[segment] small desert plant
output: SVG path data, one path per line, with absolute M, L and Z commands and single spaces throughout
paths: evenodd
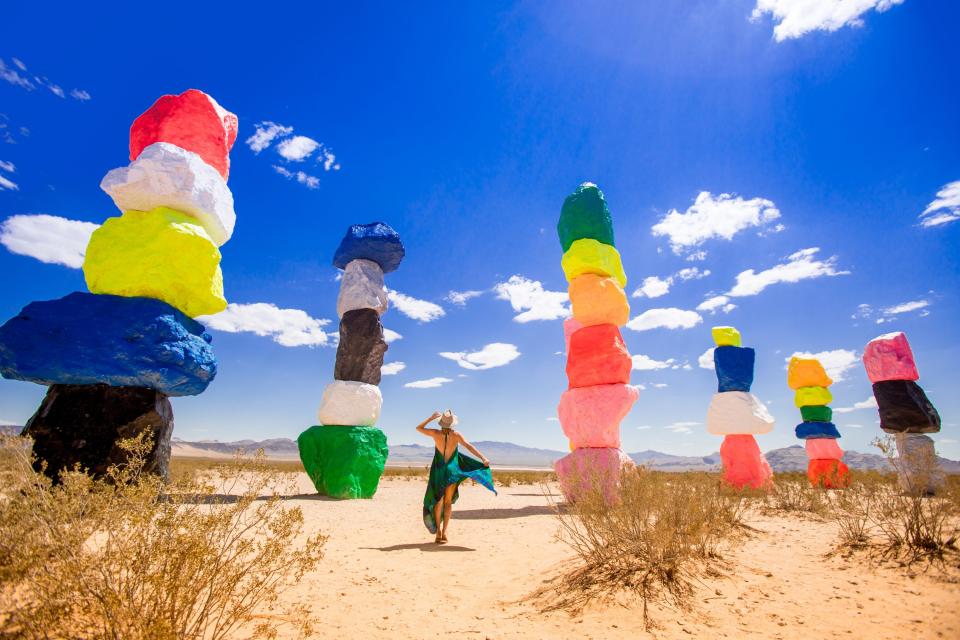
M 63 471 L 58 484 L 33 471 L 27 446 L 18 438 L 0 443 L 4 465 L 0 469 L 0 637 L 36 638 L 211 639 L 235 637 L 239 631 L 250 637 L 275 637 L 279 625 L 288 622 L 302 634 L 309 633 L 311 621 L 304 607 L 278 607 L 279 596 L 284 587 L 315 567 L 322 555 L 323 535 L 303 537 L 302 511 L 284 506 L 280 493 L 289 490 L 288 479 L 265 466 L 261 451 L 255 458 L 243 458 L 168 485 L 156 476 L 142 473 L 150 443 L 137 439 L 123 443 L 130 456 L 126 465 L 109 469 L 106 478 L 94 479 L 79 470 Z
M 572 568 L 548 583 L 533 596 L 545 611 L 563 609 L 576 613 L 593 601 L 614 599 L 624 595 L 637 597 L 642 601 L 645 626 L 653 626 L 649 606 L 653 601 L 680 608 L 690 606 L 695 583 L 701 576 L 718 574 L 722 566 L 721 549 L 740 526 L 746 497 L 722 491 L 717 479 L 706 474 L 669 474 L 638 468 L 623 471 L 617 498 L 613 500 L 601 481 L 582 492 L 574 503 L 556 510 L 560 525 L 559 538 L 571 547 L 577 556 Z
M 884 490 L 885 484 L 865 482 L 854 480 L 844 489 L 836 492 L 831 503 L 830 515 L 838 526 L 841 546 L 854 549 L 863 548 L 869 545 L 871 533 L 877 513 L 878 503 L 878 497 Z
M 555 481 L 556 477 L 552 471 L 522 470 L 493 470 L 493 477 L 496 484 L 505 487 L 511 487 L 515 485 L 538 485 L 544 483 Z
M 786 513 L 801 514 L 818 517 L 822 517 L 828 514 L 829 502 L 826 492 L 821 488 L 812 486 L 805 473 L 778 473 L 773 486 L 766 497 L 765 511 L 775 513 Z

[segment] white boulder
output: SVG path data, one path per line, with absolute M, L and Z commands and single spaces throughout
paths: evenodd
M 379 388 L 374 385 L 352 381 L 343 381 L 337 380 L 327 386 L 324 392 L 318 412 L 318 421 L 322 425 L 365 426 L 374 426 L 379 417 L 382 404 L 382 396 Z
M 110 170 L 99 185 L 110 196 L 121 211 L 150 211 L 157 207 L 167 207 L 196 218 L 217 246 L 221 246 L 231 238 L 236 219 L 232 194 L 221 174 L 198 155 L 169 143 L 157 142 L 146 147 L 138 157 L 126 167 Z
M 715 393 L 708 408 L 706 424 L 708 432 L 715 435 L 748 434 L 764 434 L 770 432 L 774 425 L 774 419 L 763 404 L 752 393 L 737 391 Z
M 341 280 L 341 286 L 337 301 L 337 312 L 339 317 L 352 310 L 369 308 L 374 310 L 381 315 L 387 310 L 388 304 L 387 293 L 384 282 L 384 274 L 380 266 L 374 261 L 363 259 L 354 259 L 347 264 Z

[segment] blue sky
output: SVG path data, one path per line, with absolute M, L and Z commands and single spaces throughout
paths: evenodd
M 567 442 L 553 416 L 565 384 L 562 321 L 568 306 L 555 225 L 563 198 L 585 179 L 601 185 L 611 209 L 631 295 L 632 323 L 622 331 L 636 363 L 632 381 L 645 389 L 622 427 L 624 449 L 706 455 L 720 446 L 702 425 L 716 379 L 703 365 L 711 325 L 734 324 L 758 353 L 754 389 L 778 420 L 773 433 L 757 438 L 764 450 L 797 443 L 792 432 L 800 417 L 786 383 L 785 359 L 794 352 L 823 353 L 840 380 L 833 388 L 843 447 L 865 451 L 880 431 L 868 399 L 873 395 L 859 359 L 866 341 L 886 331 L 905 330 L 915 351 L 923 386 L 944 417 L 937 447 L 944 456 L 960 458 L 959 340 L 960 140 L 955 32 L 960 6 L 950 2 L 864 0 L 855 12 L 835 0 L 820 0 L 801 13 L 799 0 L 719 0 L 681 3 L 438 3 L 413 10 L 380 2 L 235 14 L 197 3 L 103 9 L 60 7 L 56 19 L 23 3 L 5 9 L 0 38 L 0 319 L 12 317 L 27 303 L 86 289 L 78 266 L 90 225 L 120 213 L 97 185 L 108 170 L 127 164 L 128 125 L 159 96 L 193 87 L 207 91 L 241 120 L 230 176 L 238 217 L 234 238 L 221 249 L 229 314 L 209 321 L 221 367 L 218 377 L 203 396 L 175 399 L 176 435 L 187 440 L 293 437 L 313 423 L 323 387 L 332 380 L 338 283 L 330 260 L 348 224 L 384 220 L 400 231 L 408 256 L 386 283 L 395 293 L 383 324 L 396 334 L 386 358 L 396 372 L 383 378 L 384 410 L 380 425 L 393 443 L 416 441 L 415 424 L 434 409 L 455 408 L 468 437 L 563 449 Z M 43 386 L 1 380 L 0 420 L 22 425 L 42 399 Z

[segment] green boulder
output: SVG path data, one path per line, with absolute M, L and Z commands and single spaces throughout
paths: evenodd
M 298 448 L 305 469 L 320 494 L 341 499 L 372 498 L 376 491 L 388 454 L 387 438 L 383 432 L 374 427 L 325 425 L 311 427 L 298 436 Z
M 574 241 L 589 238 L 611 246 L 615 246 L 612 219 L 602 193 L 596 185 L 591 183 L 583 183 L 564 201 L 557 227 L 559 238 L 564 252 L 568 251 Z
M 828 406 L 820 406 L 814 405 L 812 406 L 804 406 L 800 408 L 803 421 L 808 422 L 832 422 L 832 409 Z

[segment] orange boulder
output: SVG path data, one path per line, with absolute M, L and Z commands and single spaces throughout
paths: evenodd
M 796 390 L 802 387 L 828 387 L 834 382 L 827 374 L 819 360 L 811 358 L 802 358 L 795 356 L 790 359 L 788 367 L 788 384 L 790 388 Z
M 813 459 L 809 461 L 807 474 L 811 484 L 815 487 L 821 487 L 827 489 L 842 488 L 848 486 L 850 481 L 850 473 L 848 468 L 841 460 L 831 459 Z
M 584 326 L 601 324 L 624 325 L 629 321 L 630 307 L 625 292 L 616 279 L 593 274 L 584 274 L 575 278 L 570 282 L 568 291 L 572 306 L 573 317 Z

